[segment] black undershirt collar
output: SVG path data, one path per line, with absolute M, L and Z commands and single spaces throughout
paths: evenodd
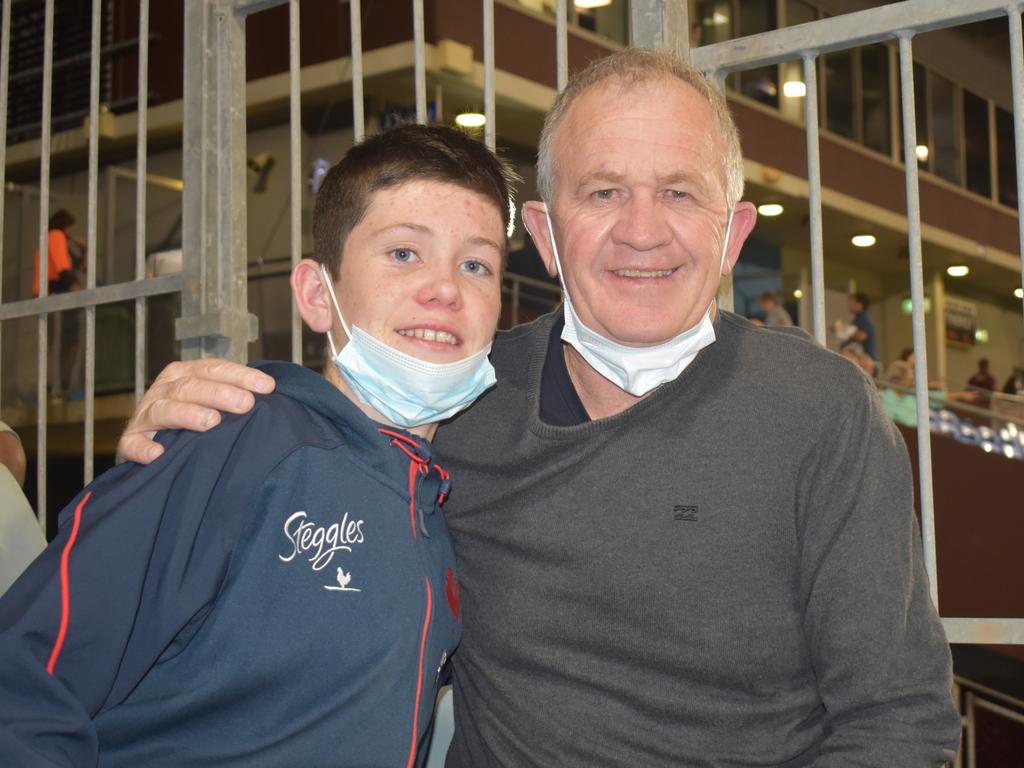
M 561 334 L 564 327 L 564 316 L 560 315 L 553 325 L 549 338 L 547 352 L 542 371 L 540 397 L 540 418 L 544 423 L 555 426 L 573 426 L 586 423 L 591 420 L 585 409 L 573 384 L 566 365 Z

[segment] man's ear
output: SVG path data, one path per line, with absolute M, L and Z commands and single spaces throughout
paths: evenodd
M 323 274 L 319 263 L 311 259 L 307 258 L 300 261 L 292 271 L 290 280 L 298 311 L 303 320 L 310 329 L 320 334 L 333 329 L 334 310 L 323 282 Z
M 523 207 L 523 220 L 527 230 L 530 234 L 547 271 L 551 277 L 558 277 L 557 266 L 551 244 L 551 235 L 546 214 L 547 209 L 544 203 L 539 201 L 527 201 Z
M 757 215 L 756 208 L 752 202 L 740 201 L 734 208 L 729 243 L 727 248 L 722 270 L 722 276 L 730 274 L 741 252 L 743 245 L 753 229 L 756 222 Z

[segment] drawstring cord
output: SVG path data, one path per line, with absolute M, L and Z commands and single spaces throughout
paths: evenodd
M 416 442 L 401 434 L 381 427 L 378 432 L 391 437 L 390 444 L 400 449 L 410 460 L 408 479 L 408 488 L 410 499 L 410 524 L 414 540 L 417 536 L 416 523 L 418 514 L 419 527 L 425 537 L 431 538 L 426 528 L 422 505 L 417 508 L 416 501 L 415 488 L 417 475 L 427 475 L 429 471 L 429 453 L 425 454 L 424 450 Z M 437 499 L 437 504 L 443 504 L 451 488 L 450 474 L 436 463 L 432 466 L 437 470 L 441 478 Z

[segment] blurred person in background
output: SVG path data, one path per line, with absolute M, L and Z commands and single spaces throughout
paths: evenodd
M 26 456 L 19 437 L 6 423 L 0 421 L 0 596 L 4 593 L 29 564 L 45 547 L 45 539 L 29 503 L 22 490 L 26 468 Z

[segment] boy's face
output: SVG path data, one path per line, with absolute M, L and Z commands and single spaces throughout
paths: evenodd
M 490 343 L 496 330 L 500 308 L 501 271 L 506 229 L 499 209 L 484 196 L 446 182 L 416 180 L 375 193 L 362 219 L 352 230 L 344 246 L 336 292 L 345 320 L 394 348 L 421 359 L 437 363 L 453 362 L 474 354 Z M 336 318 L 334 338 L 344 343 L 347 339 Z

